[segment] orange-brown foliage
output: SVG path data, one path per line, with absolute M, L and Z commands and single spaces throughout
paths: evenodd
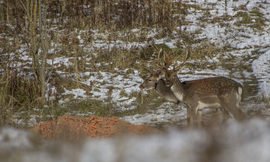
M 80 139 L 84 137 L 92 137 L 96 138 L 112 136 L 119 135 L 127 133 L 128 134 L 144 134 L 154 132 L 158 132 L 158 129 L 149 127 L 145 125 L 135 125 L 125 121 L 121 120 L 116 117 L 110 117 L 110 118 L 94 116 L 90 117 L 74 117 L 67 115 L 64 116 L 51 121 L 45 122 L 35 126 L 33 130 L 38 133 L 44 138 L 49 139 Z

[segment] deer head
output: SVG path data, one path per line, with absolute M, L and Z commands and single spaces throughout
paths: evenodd
M 156 72 L 149 69 L 145 69 L 152 74 L 146 79 L 144 81 L 140 86 L 140 89 L 143 90 L 150 90 L 155 88 L 156 84 L 160 79 L 164 78 L 164 74 L 163 72 L 164 68 L 169 68 L 169 67 L 172 63 L 172 62 L 169 55 L 164 51 L 164 61 L 163 66 L 160 62 L 160 54 L 162 50 L 160 50 L 158 54 L 157 66 L 158 70 Z
M 152 74 L 146 79 L 145 79 L 143 83 L 139 86 L 141 90 L 150 90 L 155 88 L 155 85 L 158 81 L 159 80 L 165 75 L 160 71 L 155 72 L 151 71 L 153 72 L 149 72 Z

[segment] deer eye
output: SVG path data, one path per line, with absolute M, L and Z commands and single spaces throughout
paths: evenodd
M 150 78 L 148 81 L 152 81 Z

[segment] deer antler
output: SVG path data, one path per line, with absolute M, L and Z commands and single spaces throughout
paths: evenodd
M 162 49 L 160 49 L 158 54 L 158 58 L 157 63 L 159 70 L 156 71 L 159 72 L 160 72 L 164 70 L 164 69 L 167 70 L 172 64 L 172 59 L 169 54 L 165 51 L 164 52 L 164 62 L 162 65 L 160 61 L 160 56 Z M 152 74 L 156 73 L 152 71 L 153 70 L 147 69 L 146 70 Z
M 160 53 L 162 49 L 161 49 L 158 54 L 158 66 L 160 67 L 160 71 L 165 70 L 163 69 L 167 70 L 170 66 L 172 64 L 172 60 L 169 54 L 165 51 L 164 52 L 164 62 L 162 66 L 159 60 L 160 60 Z
M 145 67 L 145 71 L 146 70 L 152 74 L 159 73 L 161 72 L 164 66 L 164 64 L 163 66 L 160 62 L 160 54 L 162 50 L 163 49 L 160 49 L 158 54 L 157 67 L 157 68 L 161 68 L 160 69 L 156 71 L 156 72 L 150 69 L 146 69 Z M 165 60 L 165 55 L 164 58 Z
M 175 68 L 176 71 L 180 71 L 184 66 L 186 63 L 186 62 L 190 55 L 190 47 L 187 47 L 185 44 L 186 50 L 186 55 L 184 60 L 182 64 L 181 64 Z
M 158 58 L 157 63 L 159 67 L 163 66 L 160 64 L 160 54 L 162 50 L 163 49 L 160 49 L 158 54 Z

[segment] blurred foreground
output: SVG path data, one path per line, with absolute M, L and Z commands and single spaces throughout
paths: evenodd
M 257 162 L 270 161 L 270 156 L 269 152 L 270 146 L 270 130 L 269 123 L 260 119 L 252 119 L 243 123 L 238 123 L 232 120 L 224 124 L 207 129 L 170 129 L 162 133 L 154 133 L 140 136 L 132 135 L 122 135 L 111 137 L 106 137 L 97 139 L 90 137 L 79 140 L 64 141 L 59 139 L 55 140 L 45 140 L 30 132 L 13 128 L 2 128 L 0 134 L 0 161 L 23 161 L 27 162 L 48 161 L 76 161 L 85 162 L 89 161 L 93 162 L 97 161 L 102 162 L 120 162 L 118 161 L 133 162 L 143 161 L 147 162 L 152 161 L 158 162 L 165 161 L 187 161 L 191 162 L 216 161 L 235 161 L 239 162 L 244 161 Z

